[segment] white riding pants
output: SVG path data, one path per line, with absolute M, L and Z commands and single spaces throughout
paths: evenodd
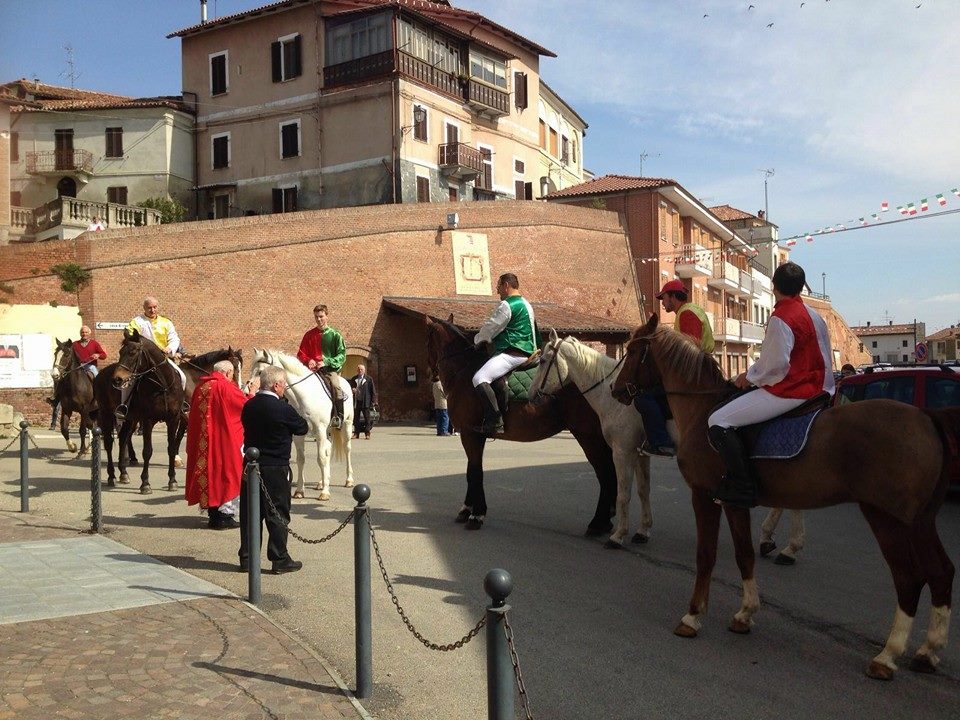
M 473 386 L 476 387 L 483 383 L 491 383 L 499 378 L 504 376 L 514 369 L 526 362 L 527 358 L 520 356 L 516 356 L 505 353 L 501 353 L 490 358 L 475 374 L 472 379 Z
M 708 420 L 708 427 L 736 428 L 757 423 L 774 418 L 795 408 L 804 403 L 808 399 L 798 398 L 785 398 L 774 395 L 762 388 L 758 388 L 731 401 L 711 414 Z

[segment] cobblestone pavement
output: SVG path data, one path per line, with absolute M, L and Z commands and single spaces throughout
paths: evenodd
M 217 587 L 103 537 L 91 537 L 57 525 L 34 524 L 11 513 L 0 513 L 0 682 L 0 719 L 81 718 L 210 718 L 331 719 L 369 717 L 333 676 L 325 662 L 261 613 Z

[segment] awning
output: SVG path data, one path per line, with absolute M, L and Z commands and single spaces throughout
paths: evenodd
M 213 183 L 197 186 L 190 190 L 197 191 L 224 188 L 230 188 L 237 187 L 237 182 L 223 182 L 219 183 Z
M 447 320 L 452 312 L 454 323 L 466 332 L 476 332 L 488 318 L 499 301 L 493 299 L 456 297 L 452 298 L 393 296 L 383 298 L 383 304 L 386 310 L 412 316 Z M 569 307 L 543 302 L 533 302 L 537 323 L 542 333 L 547 333 L 551 327 L 561 335 L 573 335 L 585 342 L 600 342 L 613 345 L 625 343 L 635 327 L 580 312 Z

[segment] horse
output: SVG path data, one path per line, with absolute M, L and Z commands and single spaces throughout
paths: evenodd
M 946 645 L 954 569 L 938 535 L 934 520 L 948 489 L 952 456 L 960 442 L 960 408 L 923 410 L 896 401 L 876 399 L 832 407 L 820 413 L 809 434 L 807 446 L 798 456 L 787 460 L 756 460 L 752 463 L 759 481 L 759 504 L 790 509 L 820 508 L 846 502 L 858 502 L 889 566 L 898 597 L 894 623 L 882 651 L 868 664 L 867 675 L 874 679 L 892 680 L 898 658 L 904 653 L 924 584 L 930 587 L 932 608 L 926 638 L 910 664 L 914 671 L 934 672 L 939 661 L 936 653 Z M 663 385 L 680 433 L 677 459 L 685 480 L 691 488 L 697 531 L 696 580 L 688 609 L 674 633 L 682 637 L 696 637 L 707 606 L 712 571 L 715 564 L 721 511 L 726 513 L 742 578 L 742 602 L 729 627 L 734 633 L 748 633 L 759 605 L 749 510 L 725 505 L 722 509 L 710 499 L 725 472 L 721 458 L 708 444 L 707 419 L 716 403 L 734 394 L 733 387 L 723 376 L 715 360 L 683 335 L 659 325 L 655 314 L 646 325 L 637 329 L 628 344 L 625 363 L 612 389 L 619 401 L 629 404 L 637 389 Z
M 93 391 L 93 382 L 75 353 L 72 340 L 68 339 L 62 342 L 57 339 L 51 376 L 54 382 L 54 400 L 61 405 L 60 431 L 71 453 L 77 452 L 78 458 L 90 452 L 87 443 L 87 428 L 93 426 L 92 412 L 96 407 Z M 76 444 L 69 437 L 69 421 L 74 411 L 80 415 L 80 425 L 79 430 L 81 442 L 79 452 Z
M 317 443 L 317 460 L 321 475 L 319 500 L 326 501 L 330 499 L 331 457 L 331 444 L 334 461 L 345 460 L 347 475 L 344 486 L 352 487 L 354 482 L 351 453 L 352 430 L 354 415 L 352 391 L 348 382 L 341 377 L 339 386 L 344 395 L 344 418 L 340 428 L 328 431 L 333 409 L 333 404 L 327 387 L 318 375 L 304 366 L 296 357 L 277 351 L 254 348 L 250 379 L 258 377 L 264 366 L 273 366 L 281 368 L 288 374 L 288 385 L 285 396 L 309 424 L 308 435 L 315 438 Z M 298 470 L 294 498 L 304 498 L 305 436 L 294 436 Z
M 119 457 L 120 483 L 128 483 L 126 450 L 135 428 L 139 425 L 143 431 L 143 467 L 141 473 L 140 494 L 150 494 L 152 490 L 149 483 L 149 465 L 152 454 L 152 428 L 159 421 L 167 425 L 168 475 L 167 491 L 177 489 L 175 471 L 178 448 L 186 430 L 186 418 L 184 413 L 185 395 L 180 375 L 167 361 L 167 357 L 161 348 L 149 339 L 142 338 L 137 330 L 125 330 L 118 362 L 103 369 L 95 379 L 94 386 L 98 407 L 97 418 L 101 428 L 108 461 L 108 486 L 116 486 L 112 453 L 113 433 L 116 421 L 114 412 L 119 402 L 119 389 L 130 383 L 135 384 L 128 400 L 127 418 L 120 426 L 118 436 L 120 447 Z
M 427 333 L 428 365 L 433 372 L 438 373 L 447 396 L 449 412 L 453 425 L 460 429 L 460 440 L 467 457 L 467 489 L 463 504 L 455 519 L 469 530 L 478 530 L 482 527 L 487 511 L 483 480 L 483 453 L 487 437 L 473 429 L 482 422 L 483 412 L 471 380 L 473 375 L 488 358 L 454 323 L 452 314 L 448 320 L 425 318 Z M 617 477 L 612 451 L 605 441 L 598 416 L 575 387 L 564 387 L 546 403 L 512 403 L 505 417 L 505 432 L 496 436 L 502 439 L 523 442 L 532 442 L 549 438 L 564 430 L 569 430 L 580 445 L 596 474 L 600 489 L 596 510 L 586 530 L 586 536 L 599 536 L 607 533 L 614 527 L 610 521 L 616 499 Z
M 186 376 L 186 386 L 185 391 L 187 402 L 191 399 L 201 377 L 212 372 L 215 363 L 228 359 L 234 367 L 234 381 L 237 386 L 241 386 L 242 360 L 242 353 L 240 349 L 234 350 L 231 345 L 225 349 L 215 350 L 196 355 L 184 355 L 180 361 L 179 366 Z
M 616 527 L 606 544 L 607 548 L 622 549 L 629 527 L 629 505 L 632 486 L 636 478 L 638 496 L 642 507 L 641 528 L 632 538 L 633 543 L 648 543 L 652 519 L 650 503 L 650 458 L 637 451 L 646 437 L 640 414 L 633 407 L 621 405 L 608 391 L 608 381 L 616 377 L 621 368 L 621 363 L 581 343 L 571 335 L 559 340 L 555 331 L 551 329 L 548 343 L 543 349 L 539 368 L 531 386 L 531 397 L 535 403 L 541 398 L 552 395 L 565 386 L 572 385 L 582 394 L 599 418 L 604 439 L 612 450 L 618 484 L 616 504 Z

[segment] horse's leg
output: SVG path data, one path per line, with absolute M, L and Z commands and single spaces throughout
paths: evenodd
M 585 535 L 589 537 L 599 536 L 608 533 L 613 527 L 611 517 L 615 511 L 617 494 L 617 474 L 612 451 L 600 433 L 587 433 L 584 429 L 573 425 L 569 428 L 595 472 L 599 486 L 599 495 L 594 517 L 588 525 Z
M 69 452 L 73 453 L 77 453 L 77 444 L 70 439 L 69 428 L 69 421 L 71 414 L 64 405 L 61 406 L 60 425 L 60 431 L 66 443 Z
M 332 444 L 330 440 L 327 436 L 326 427 L 318 434 L 317 451 L 317 458 L 320 471 L 319 500 L 326 501 L 330 499 L 330 461 Z
M 149 465 L 153 454 L 152 441 L 153 420 L 141 420 L 141 425 L 143 432 L 143 443 L 141 481 L 140 494 L 151 494 L 152 490 L 149 483 Z
M 339 431 L 343 440 L 346 459 L 346 472 L 347 474 L 344 486 L 349 488 L 354 486 L 354 482 L 352 462 L 351 452 L 352 432 L 352 425 L 349 427 L 345 426 Z
M 780 565 L 793 565 L 796 561 L 796 556 L 803 547 L 805 539 L 805 527 L 803 510 L 790 510 L 790 536 L 787 547 L 775 558 L 774 563 Z
M 721 513 L 721 508 L 715 503 L 706 491 L 692 487 L 691 498 L 696 520 L 697 534 L 696 565 L 696 578 L 694 590 L 689 604 L 688 611 L 674 631 L 676 635 L 689 638 L 696 637 L 701 626 L 700 617 L 707 609 L 712 571 L 715 566 Z
M 86 455 L 89 451 L 89 448 L 87 444 L 87 434 L 90 423 L 89 415 L 87 410 L 83 409 L 79 410 L 80 419 L 79 432 L 81 441 L 79 450 L 78 457 Z
M 771 553 L 776 547 L 774 534 L 783 512 L 783 508 L 771 508 L 761 526 L 760 541 L 760 554 L 765 557 Z
M 186 429 L 186 422 L 182 415 L 178 413 L 176 422 L 167 421 L 168 479 L 167 491 L 172 491 L 178 488 L 178 484 L 176 478 L 175 471 L 177 467 L 182 467 L 182 463 L 178 465 L 180 444 Z
M 870 525 L 892 574 L 898 601 L 893 624 L 883 650 L 871 661 L 866 674 L 873 679 L 890 680 L 897 667 L 895 662 L 905 651 L 924 583 L 924 579 L 912 556 L 910 537 L 910 530 L 902 523 L 874 507 L 861 503 L 860 508 Z
M 727 629 L 739 634 L 748 634 L 753 623 L 752 616 L 759 607 L 759 595 L 754 575 L 755 555 L 753 546 L 750 513 L 748 509 L 725 505 L 724 509 L 733 539 L 736 561 L 742 577 L 742 601 L 740 610 L 736 614 Z
M 633 544 L 642 544 L 648 542 L 653 521 L 652 516 L 652 507 L 650 501 L 650 458 L 634 451 L 634 469 L 636 480 L 636 488 L 641 507 L 641 529 L 630 539 Z
M 296 454 L 297 472 L 297 482 L 296 489 L 293 494 L 293 498 L 304 498 L 304 476 L 305 454 L 305 436 L 294 436 L 294 445 Z
M 116 487 L 114 464 L 113 461 L 113 445 L 114 441 L 113 432 L 114 428 L 112 424 L 110 425 L 101 427 L 101 436 L 107 460 L 107 483 L 108 487 Z
M 939 663 L 938 652 L 946 645 L 951 611 L 952 590 L 955 568 L 943 546 L 936 529 L 934 516 L 921 518 L 914 530 L 911 540 L 914 553 L 920 562 L 930 588 L 931 600 L 931 612 L 925 642 L 918 650 L 910 665 L 910 669 L 919 672 L 934 672 Z
M 128 457 L 128 448 L 131 444 L 132 427 L 130 423 L 125 421 L 119 426 L 117 439 L 118 451 L 119 481 L 122 485 L 130 482 L 127 471 Z
M 483 484 L 483 468 L 482 461 L 486 438 L 464 427 L 461 432 L 461 443 L 467 455 L 467 489 L 463 506 L 457 516 L 455 521 L 466 523 L 465 528 L 471 530 L 479 530 L 484 522 L 487 509 Z
M 636 463 L 634 458 L 637 454 L 636 448 L 626 450 L 619 446 L 614 449 L 614 460 L 618 482 L 616 502 L 616 523 L 614 531 L 605 544 L 608 549 L 622 549 L 624 541 L 629 531 L 629 506 Z

